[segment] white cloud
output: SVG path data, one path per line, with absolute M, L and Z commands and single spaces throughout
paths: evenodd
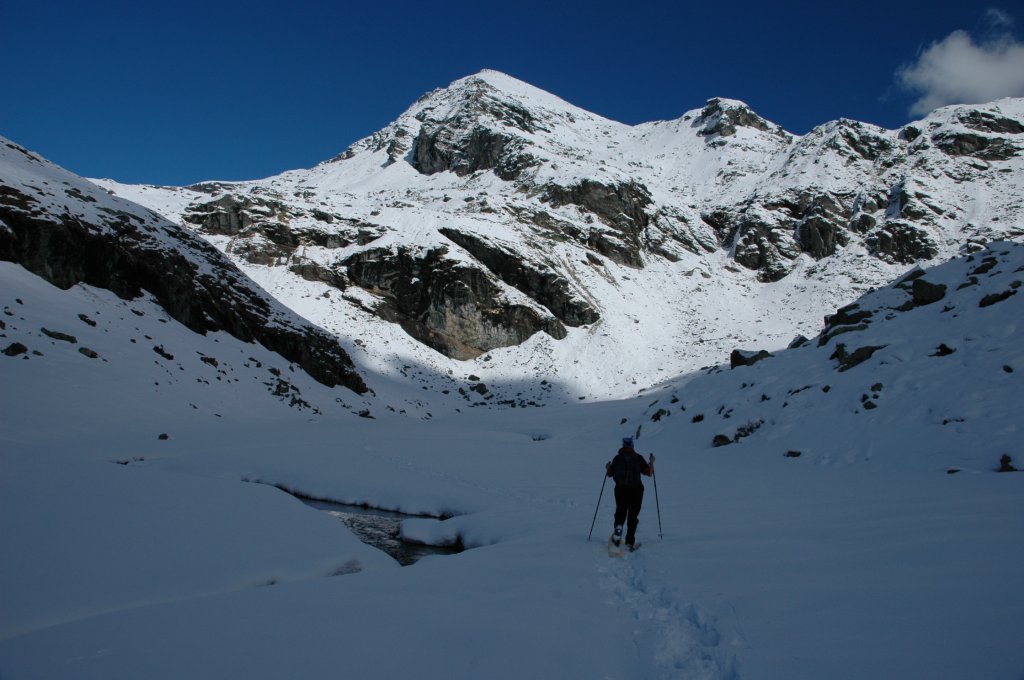
M 977 44 L 966 31 L 956 31 L 925 49 L 915 62 L 901 67 L 896 74 L 898 84 L 909 90 L 920 94 L 910 110 L 912 115 L 923 115 L 940 106 L 959 103 L 982 103 L 1006 96 L 1024 96 L 1024 44 L 1015 40 L 1007 31 L 1014 24 L 1011 16 L 999 10 L 991 9 L 986 12 L 985 19 L 989 26 L 991 37 Z

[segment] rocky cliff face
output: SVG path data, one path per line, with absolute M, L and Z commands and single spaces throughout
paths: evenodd
M 360 298 L 359 304 L 441 354 L 463 360 L 524 342 L 540 332 L 551 340 L 571 338 L 576 330 L 613 337 L 621 349 L 633 341 L 625 324 L 669 319 L 675 354 L 700 355 L 737 329 L 718 334 L 712 326 L 724 322 L 712 292 L 737 296 L 737 306 L 757 296 L 785 300 L 797 327 L 918 262 L 935 262 L 994 239 L 1016 239 L 1024 235 L 1024 211 L 1018 198 L 1024 182 L 1024 101 L 944 108 L 902 129 L 892 131 L 845 119 L 824 124 L 801 137 L 790 134 L 737 101 L 717 98 L 675 120 L 630 127 L 604 119 L 503 74 L 486 71 L 420 97 L 397 121 L 319 166 L 255 182 L 209 184 L 163 191 L 188 207 L 167 216 L 191 226 L 258 278 L 267 266 Z M 107 183 L 110 189 L 158 207 L 157 192 Z M 641 314 L 639 300 L 661 307 Z M 809 286 L 820 302 L 805 302 Z M 316 320 L 331 326 L 331 315 Z
M 15 262 L 63 289 L 81 282 L 110 290 L 124 298 L 134 298 L 144 290 L 150 292 L 170 316 L 196 332 L 225 331 L 246 342 L 258 342 L 301 366 L 313 377 L 327 386 L 343 385 L 359 393 L 367 389 L 348 356 L 334 337 L 296 317 L 259 289 L 214 247 L 182 228 L 141 207 L 109 196 L 103 190 L 57 167 L 13 143 L 0 138 L 0 259 Z M 252 221 L 237 213 L 217 227 L 235 233 L 252 226 Z

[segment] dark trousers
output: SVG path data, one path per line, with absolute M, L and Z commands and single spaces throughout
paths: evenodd
M 626 524 L 627 531 L 625 539 L 626 544 L 633 545 L 635 540 L 635 535 L 638 523 L 638 517 L 642 504 L 644 492 L 644 487 L 640 485 L 633 486 L 617 485 L 614 492 L 616 503 L 614 522 L 615 526 Z

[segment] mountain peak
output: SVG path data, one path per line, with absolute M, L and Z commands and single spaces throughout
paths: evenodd
M 531 84 L 499 71 L 490 69 L 483 69 L 477 73 L 457 80 L 449 85 L 449 90 L 454 90 L 469 86 L 477 86 L 484 85 L 493 92 L 499 92 L 523 101 L 532 100 L 542 105 L 572 106 L 560 98 L 546 91 Z
M 735 135 L 737 127 L 747 127 L 766 132 L 783 133 L 782 128 L 766 120 L 754 112 L 745 102 L 726 98 L 716 97 L 707 100 L 705 107 L 701 110 L 697 123 L 702 124 L 699 134 L 703 136 L 717 135 L 724 137 Z
M 488 113 L 500 120 L 510 122 L 504 112 L 515 111 L 514 119 L 522 118 L 522 112 L 530 112 L 533 117 L 543 118 L 552 115 L 564 116 L 567 112 L 574 117 L 589 117 L 593 115 L 548 92 L 497 70 L 485 69 L 479 72 L 453 81 L 448 87 L 436 89 L 420 98 L 408 113 L 422 121 L 428 118 L 437 120 L 483 113 Z M 513 122 L 516 127 L 524 127 Z

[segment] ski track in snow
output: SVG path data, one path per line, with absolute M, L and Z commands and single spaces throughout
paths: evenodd
M 686 602 L 675 589 L 649 573 L 648 560 L 657 560 L 651 547 L 620 558 L 607 558 L 602 554 L 597 563 L 602 589 L 609 593 L 608 604 L 615 609 L 631 611 L 633 621 L 632 640 L 640 668 L 637 675 L 644 678 L 700 680 L 740 680 L 735 654 L 723 646 L 723 638 L 713 617 L 696 605 Z

